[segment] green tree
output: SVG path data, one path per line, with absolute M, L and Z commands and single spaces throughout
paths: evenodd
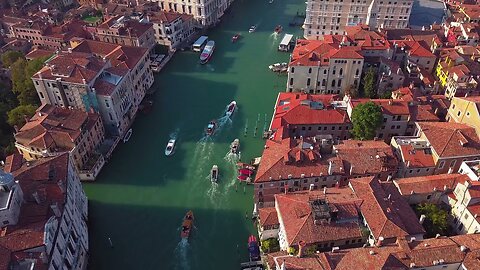
M 15 51 L 7 51 L 1 55 L 1 60 L 4 66 L 5 67 L 9 67 L 19 59 L 23 59 L 24 57 L 24 56 L 21 52 Z
M 383 93 L 380 97 L 380 98 L 387 99 L 391 99 L 392 97 L 392 93 L 391 91 L 387 91 Z
M 364 140 L 370 140 L 374 138 L 376 133 L 377 128 L 382 124 L 383 118 L 381 107 L 370 101 L 365 103 L 357 105 L 352 112 L 352 121 L 353 127 L 352 132 L 353 136 L 357 139 Z
M 365 97 L 372 98 L 376 98 L 377 96 L 376 83 L 376 74 L 374 69 L 370 68 L 366 73 L 364 78 L 363 81 L 363 92 Z
M 423 223 L 423 225 L 427 232 L 427 237 L 433 237 L 437 234 L 443 235 L 447 235 L 448 231 L 448 213 L 434 204 L 428 203 L 424 203 L 426 204 L 421 204 L 416 207 L 416 212 L 420 215 L 425 215 L 426 217 Z
M 352 98 L 356 98 L 360 95 L 358 95 L 358 91 L 357 87 L 353 86 L 355 85 L 351 85 L 347 87 L 345 91 L 345 95 L 349 95 Z
M 38 58 L 27 62 L 26 60 L 22 58 L 13 63 L 11 67 L 13 91 L 17 96 L 20 105 L 39 105 L 39 99 L 32 80 L 31 81 L 31 77 L 38 71 L 42 68 L 44 63 L 47 58 L 43 57 L 44 58 Z
M 8 112 L 8 119 L 7 121 L 12 127 L 16 125 L 16 126 L 20 127 L 24 125 L 25 123 L 25 117 L 29 118 L 33 116 L 37 108 L 36 106 L 32 105 L 21 105 L 17 107 Z
M 275 238 L 270 238 L 261 241 L 261 247 L 263 252 L 266 253 L 278 251 L 280 249 L 278 240 Z

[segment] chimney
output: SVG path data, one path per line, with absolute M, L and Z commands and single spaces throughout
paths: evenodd
M 334 165 L 333 161 L 329 161 L 328 174 L 331 175 L 333 174 L 334 166 Z
M 353 175 L 353 170 L 354 166 L 352 164 L 350 167 L 350 175 Z
M 306 244 L 303 240 L 298 242 L 300 243 L 298 244 L 299 248 L 298 253 L 298 257 L 301 258 L 304 256 L 304 249 L 306 245 Z
M 387 181 L 391 181 L 392 179 L 392 175 L 388 175 L 387 180 Z
M 416 237 L 411 237 L 409 242 L 412 243 L 415 241 L 416 241 Z
M 426 217 L 426 216 L 422 214 L 420 217 L 419 222 L 421 224 L 423 224 Z
M 324 195 L 328 194 L 327 193 L 327 187 L 325 186 L 323 190 Z
M 409 267 L 411 268 L 415 268 L 416 266 L 417 265 L 413 262 L 411 263 L 410 263 Z
M 377 247 L 381 247 L 383 243 L 384 239 L 384 237 L 380 236 L 377 241 Z
M 376 254 L 374 250 L 370 250 L 369 253 L 371 255 L 375 255 Z
M 315 186 L 313 185 L 315 184 L 310 184 L 309 189 L 309 191 L 313 191 Z
M 462 252 L 466 252 L 468 248 L 467 247 L 462 245 L 461 247 L 460 245 L 460 251 Z
M 393 104 L 393 100 L 390 99 L 388 102 L 389 105 L 392 105 Z
M 408 160 L 406 164 L 406 167 L 409 167 L 410 165 L 410 160 Z
M 448 174 L 452 174 L 453 170 L 453 169 L 451 166 L 448 171 Z
M 60 209 L 59 208 L 57 204 L 57 203 L 51 205 L 50 206 L 54 213 L 56 217 L 60 217 L 61 215 Z
M 284 194 L 287 194 L 288 192 L 288 184 L 285 184 L 284 189 Z
M 68 49 L 68 53 L 72 53 L 72 48 L 70 46 Z
M 339 247 L 333 247 L 332 249 L 332 253 L 334 253 L 340 249 Z
M 388 201 L 391 202 L 391 194 L 389 194 L 387 198 Z

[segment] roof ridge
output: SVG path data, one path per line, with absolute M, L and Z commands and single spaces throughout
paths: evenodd
M 298 229 L 291 241 L 292 244 L 296 239 L 299 233 L 307 223 L 308 220 L 312 214 L 311 210 L 310 213 L 305 217 L 301 217 L 304 218 L 303 222 L 299 228 L 298 226 Z M 287 242 L 289 245 L 288 241 Z

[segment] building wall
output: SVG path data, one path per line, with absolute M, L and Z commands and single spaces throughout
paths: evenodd
M 290 66 L 288 69 L 287 92 L 300 92 L 304 91 L 308 93 L 323 94 L 336 94 L 343 93 L 352 86 L 357 90 L 360 83 L 360 77 L 362 73 L 363 63 L 363 59 L 334 59 L 332 58 L 327 66 Z
M 202 27 L 208 27 L 216 24 L 218 20 L 222 17 L 226 10 L 234 0 L 199 0 L 195 1 L 187 2 L 180 0 L 158 0 L 161 10 L 176 12 L 193 15 L 196 22 L 197 26 Z
M 367 22 L 371 27 L 376 28 L 407 28 L 412 8 L 413 2 L 412 0 L 399 1 L 383 0 L 373 0 L 370 4 L 368 11 Z
M 339 175 L 331 175 L 329 176 L 322 176 L 288 179 L 273 180 L 269 182 L 254 183 L 254 196 L 255 202 L 261 206 L 263 202 L 273 202 L 275 194 L 285 193 L 285 185 L 288 185 L 288 189 L 287 192 L 290 192 L 303 190 L 307 190 L 310 188 L 310 184 L 314 184 L 314 189 L 321 189 L 325 187 L 333 187 L 343 178 Z
M 381 127 L 376 131 L 376 137 L 385 141 L 385 142 L 389 143 L 393 136 L 402 136 L 406 135 L 408 125 L 409 117 L 408 115 L 395 115 L 383 114 L 383 123 Z
M 182 43 L 189 38 L 195 33 L 194 24 L 194 20 L 183 20 L 182 18 L 178 18 L 178 19 L 170 23 L 153 22 L 153 24 L 155 39 L 157 44 L 168 46 L 171 49 L 176 49 Z
M 274 238 L 278 239 L 279 235 L 279 225 L 277 225 L 277 226 L 265 228 L 260 226 L 259 225 L 258 230 L 260 238 L 261 241 L 272 238 Z
M 449 108 L 446 120 L 450 122 L 463 123 L 471 126 L 475 128 L 477 134 L 480 134 L 480 115 L 477 109 L 477 105 L 474 102 L 468 101 L 464 99 L 453 97 Z
M 426 71 L 431 72 L 434 70 L 434 67 L 436 59 L 435 57 L 426 57 L 410 56 L 410 55 L 407 57 L 409 61 L 410 61 L 425 69 Z
M 113 28 L 106 29 L 102 28 L 96 28 L 95 39 L 101 41 L 109 43 L 113 43 L 121 45 L 131 46 L 138 47 L 143 47 L 151 49 L 155 46 L 155 33 L 152 25 L 148 30 L 139 37 L 133 36 L 127 35 L 129 36 L 121 35 L 117 29 Z
M 7 203 L 6 208 L 0 208 L 0 224 L 2 227 L 8 225 L 15 225 L 18 221 L 19 216 L 21 207 L 23 200 L 23 192 L 19 184 L 14 184 L 9 191 L 0 191 L 2 193 L 6 193 L 1 196 L 10 196 L 9 202 Z
M 453 229 L 460 234 L 467 234 L 476 233 L 480 232 L 480 224 L 477 219 L 476 215 L 470 212 L 467 207 L 473 201 L 464 183 L 458 183 L 454 191 L 454 194 L 457 200 L 455 204 L 451 205 L 451 213 L 454 218 L 452 222 Z
M 423 203 L 441 204 L 441 197 L 445 194 L 443 191 L 432 191 L 428 193 L 422 193 L 406 194 L 402 194 L 403 196 L 407 201 L 410 205 L 415 205 Z
M 340 123 L 333 125 L 288 125 L 289 131 L 289 136 L 292 137 L 297 136 L 297 137 L 301 136 L 306 137 L 313 137 L 317 135 L 331 135 L 335 140 L 336 138 L 345 140 L 350 138 L 350 131 L 352 128 L 352 123 Z

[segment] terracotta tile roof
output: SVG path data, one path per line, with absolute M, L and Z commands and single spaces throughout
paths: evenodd
M 185 21 L 193 20 L 193 16 L 192 15 L 173 12 L 164 11 L 160 11 L 158 12 L 152 12 L 148 14 L 148 20 L 153 23 L 166 23 L 168 24 L 173 22 L 178 19 Z
M 448 157 L 457 156 L 460 154 L 463 156 L 469 156 L 480 155 L 480 140 L 474 128 L 464 124 L 449 122 L 418 122 L 417 124 L 421 131 L 421 132 L 427 139 L 439 157 Z
M 434 167 L 435 165 L 433 158 L 430 148 L 417 149 L 411 144 L 400 144 L 401 157 L 407 168 L 415 168 Z
M 363 56 L 358 52 L 360 48 L 352 46 L 343 47 L 338 44 L 334 43 L 327 43 L 326 41 L 312 40 L 297 40 L 297 43 L 293 51 L 290 63 L 291 66 L 322 66 L 329 65 L 330 58 L 343 59 L 363 59 Z
M 353 108 L 357 105 L 363 103 L 365 103 L 371 101 L 380 106 L 382 110 L 383 114 L 394 115 L 410 115 L 409 102 L 407 101 L 395 99 L 367 99 L 363 98 L 361 99 L 351 99 L 351 103 Z
M 319 191 L 299 192 L 275 195 L 276 207 L 283 223 L 285 230 L 285 236 L 289 246 L 298 245 L 298 241 L 305 241 L 307 245 L 318 243 L 336 241 L 344 239 L 359 239 L 363 237 L 358 222 L 358 208 L 361 202 L 353 193 L 349 188 L 332 188 L 327 191 L 326 199 L 328 204 L 329 211 L 336 211 L 338 216 L 330 222 L 315 222 L 315 217 L 310 204 L 310 200 L 325 199 L 323 192 Z
M 118 29 L 119 35 L 122 36 L 140 37 L 148 31 L 153 28 L 153 24 L 149 23 L 142 23 L 132 19 L 123 19 L 121 23 L 117 25 L 117 21 L 122 18 L 125 18 L 122 16 L 116 16 L 108 19 L 101 24 L 97 26 L 97 28 L 104 29 L 111 29 L 113 28 Z M 116 27 L 114 26 L 119 25 Z
M 427 104 L 425 105 L 419 105 L 409 106 L 411 118 L 411 121 L 429 121 L 433 122 L 436 121 L 440 121 L 440 119 L 435 115 L 434 110 L 431 105 Z
M 106 63 L 89 54 L 81 53 L 67 53 L 61 52 L 49 61 L 46 64 L 40 71 L 33 75 L 33 77 L 38 79 L 55 80 L 60 77 L 65 82 L 84 84 L 89 83 L 96 78 L 99 72 L 105 67 Z
M 311 125 L 334 124 L 346 124 L 350 123 L 350 119 L 345 111 L 331 108 L 318 109 L 314 107 L 310 104 L 299 104 L 296 106 L 290 106 L 289 110 L 283 114 L 282 120 L 282 125 Z
M 35 114 L 14 136 L 17 142 L 27 147 L 36 147 L 42 149 L 56 149 L 56 151 L 69 151 L 75 147 L 77 138 L 81 135 L 81 133 L 88 121 L 97 121 L 99 117 L 97 114 L 89 114 L 83 111 L 75 109 L 68 109 L 45 104 L 40 107 Z
M 90 40 L 85 40 L 72 50 L 74 52 L 80 52 L 93 54 L 100 57 L 104 57 L 110 60 L 113 67 L 120 67 L 127 68 L 131 70 L 133 69 L 147 52 L 148 50 L 147 48 L 126 46 L 123 46 L 116 44 Z
M 453 190 L 458 182 L 463 182 L 466 176 L 459 174 L 442 174 L 436 175 L 405 178 L 400 178 L 393 181 L 397 187 L 402 195 L 410 195 L 412 192 L 418 194 L 423 194 L 430 193 L 434 192 L 434 189 L 440 192 L 444 191 Z
M 51 50 L 45 49 L 34 49 L 31 51 L 26 55 L 25 54 L 25 58 L 31 60 L 36 59 L 41 57 L 45 57 L 52 56 L 55 52 Z
M 284 181 L 290 174 L 292 178 L 301 178 L 302 174 L 309 177 L 314 176 L 327 175 L 330 161 L 336 164 L 333 173 L 337 174 L 344 173 L 339 169 L 343 166 L 342 161 L 332 156 L 321 156 L 318 144 L 315 144 L 310 138 L 298 139 L 289 138 L 279 141 L 267 140 L 265 149 L 262 155 L 262 160 L 259 166 L 254 183 L 273 181 Z M 309 148 L 313 145 L 313 150 Z
M 344 168 L 345 172 L 350 173 L 350 175 L 355 175 L 376 174 L 381 172 L 397 170 L 398 161 L 394 155 L 391 147 L 382 141 L 369 141 L 347 140 L 343 140 L 338 145 L 334 145 L 334 149 L 339 159 L 343 160 Z
M 270 226 L 279 224 L 277 213 L 275 207 L 264 207 L 266 208 L 261 208 L 257 211 L 259 211 L 259 214 L 260 226 L 264 227 L 265 226 Z
M 404 236 L 422 234 L 426 232 L 419 223 L 415 214 L 403 197 L 400 194 L 395 186 L 391 182 L 387 183 L 381 183 L 373 177 L 364 177 L 366 178 L 351 179 L 350 184 L 355 193 L 363 202 L 360 208 L 363 216 L 373 236 L 377 239 L 381 236 L 386 239 L 391 238 L 396 238 Z
M 15 153 L 6 157 L 4 171 L 8 173 L 9 173 L 16 170 L 20 168 L 23 162 L 23 157 L 22 155 L 18 153 Z

